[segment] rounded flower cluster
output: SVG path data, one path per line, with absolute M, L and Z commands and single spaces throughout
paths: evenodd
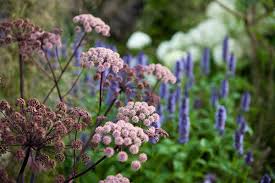
M 123 162 L 128 160 L 128 152 L 133 155 L 137 155 L 142 144 L 148 142 L 149 136 L 144 132 L 142 128 L 136 127 L 132 124 L 122 120 L 120 120 L 115 123 L 110 121 L 105 123 L 105 125 L 97 127 L 94 135 L 92 138 L 92 144 L 97 145 L 101 143 L 105 146 L 108 146 L 104 150 L 104 154 L 108 157 L 112 157 L 117 149 L 119 149 L 118 156 L 118 161 Z M 138 162 L 141 166 L 141 162 L 146 162 L 147 158 L 146 154 L 142 153 L 139 156 L 139 160 L 132 162 Z M 134 166 L 133 169 L 138 170 L 140 166 Z
M 123 61 L 118 53 L 106 48 L 100 47 L 96 47 L 98 48 L 90 48 L 87 52 L 83 52 L 81 55 L 81 63 L 83 67 L 91 68 L 92 66 L 96 66 L 97 68 L 97 72 L 103 72 L 108 69 L 111 68 L 111 69 L 114 73 L 118 73 L 123 67 Z
M 84 29 L 85 32 L 90 32 L 94 29 L 97 33 L 102 34 L 104 36 L 109 36 L 110 34 L 110 27 L 103 21 L 101 19 L 90 14 L 82 14 L 77 16 L 76 15 L 73 19 L 73 22 L 76 23 L 81 24 Z
M 146 71 L 147 74 L 151 74 L 155 76 L 156 76 L 157 79 L 165 83 L 168 83 L 169 82 L 173 84 L 176 83 L 176 78 L 170 70 L 166 67 L 160 64 L 151 64 L 145 67 Z
M 65 157 L 64 153 L 65 149 L 65 145 L 62 139 L 72 132 L 79 131 L 87 127 L 90 121 L 90 116 L 85 110 L 77 108 L 68 109 L 65 103 L 59 103 L 54 111 L 41 103 L 36 99 L 30 99 L 26 101 L 20 97 L 16 103 L 17 107 L 13 108 L 5 101 L 0 101 L 0 110 L 3 115 L 0 119 L 0 149 L 2 149 L 1 154 L 5 154 L 5 151 L 16 150 L 15 156 L 19 160 L 23 160 L 27 154 L 37 154 L 33 158 L 36 164 L 42 165 L 46 169 L 54 168 L 56 161 L 64 161 Z M 72 143 L 73 149 L 81 149 L 82 143 L 77 140 Z M 49 147 L 54 149 L 55 156 L 51 157 L 45 153 Z M 18 149 L 13 149 L 15 144 Z M 28 149 L 25 153 L 24 149 Z
M 148 105 L 146 102 L 128 102 L 126 106 L 122 107 L 121 106 L 118 110 L 117 118 L 124 121 L 134 123 L 132 124 L 141 123 L 148 127 L 152 125 L 152 123 L 157 122 L 158 122 L 160 117 L 159 116 L 155 111 L 156 111 L 156 108 L 153 106 Z
M 30 55 L 33 51 L 43 51 L 40 49 L 45 48 L 51 48 L 54 46 L 61 46 L 61 40 L 60 35 L 61 31 L 57 29 L 51 32 L 47 32 L 43 31 L 40 27 L 36 26 L 29 21 L 28 20 L 18 19 L 19 20 L 8 21 L 0 23 L 0 46 L 4 46 L 16 42 L 19 46 L 20 53 L 24 56 Z
M 104 180 L 100 180 L 99 183 L 130 183 L 129 179 L 125 177 L 124 177 L 120 174 L 115 175 L 117 176 L 111 176 L 113 175 L 107 176 L 108 177 Z

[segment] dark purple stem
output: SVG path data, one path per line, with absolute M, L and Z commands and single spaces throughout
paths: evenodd
M 19 53 L 19 67 L 20 83 L 20 97 L 23 98 L 24 98 L 24 62 L 23 57 L 21 53 Z
M 19 183 L 23 183 L 24 182 L 24 178 L 23 176 L 28 160 L 30 155 L 31 149 L 29 146 L 26 151 L 26 154 L 21 167 L 19 173 L 17 177 L 17 181 L 15 182 Z

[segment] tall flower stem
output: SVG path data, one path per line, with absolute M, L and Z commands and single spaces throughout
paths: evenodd
M 58 78 L 57 79 L 57 84 L 60 81 L 63 75 L 67 69 L 76 53 L 81 44 L 86 36 L 86 33 L 84 33 L 78 44 L 75 48 L 73 53 L 70 57 L 66 64 L 62 70 Z M 49 91 L 45 98 L 44 99 L 43 103 L 45 103 L 48 99 L 52 92 L 56 86 L 56 83 Z
M 23 98 L 24 98 L 24 62 L 23 57 L 21 53 L 19 53 L 19 68 L 20 84 L 20 97 Z
M 69 183 L 70 181 L 75 179 L 85 174 L 91 170 L 95 169 L 96 166 L 107 158 L 107 156 L 104 156 L 101 158 L 96 162 L 89 167 L 85 170 L 81 172 L 80 173 L 73 176 L 64 181 L 64 183 Z
M 60 89 L 58 83 L 55 73 L 48 58 L 47 53 L 45 53 L 45 57 L 49 67 L 52 74 L 53 79 L 57 90 L 60 101 L 64 101 L 63 100 Z
M 83 68 L 76 78 L 73 83 L 69 90 L 62 96 L 62 98 L 66 97 L 69 93 L 70 95 L 70 93 L 73 89 L 79 80 L 81 75 L 82 75 L 83 71 Z
M 23 183 L 24 181 L 23 179 L 25 178 L 23 177 L 26 166 L 30 155 L 31 149 L 29 146 L 26 151 L 26 154 L 20 169 L 19 173 L 17 177 L 17 181 L 15 182 L 19 183 Z
M 155 92 L 156 88 L 159 86 L 160 82 L 160 80 L 158 80 L 155 84 L 152 91 Z
M 99 98 L 99 106 L 98 115 L 99 115 L 101 111 L 102 101 L 102 96 L 103 90 L 102 92 L 103 88 L 103 83 L 104 77 L 103 79 L 104 75 L 104 72 L 101 72 L 100 83 Z

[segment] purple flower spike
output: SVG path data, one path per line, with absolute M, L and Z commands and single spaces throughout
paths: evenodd
M 129 54 L 126 55 L 121 58 L 123 59 L 125 64 L 130 65 L 132 58 L 133 57 Z
M 220 135 L 223 135 L 225 128 L 226 119 L 227 115 L 226 114 L 226 110 L 224 106 L 219 106 L 216 112 L 215 127 L 218 131 Z
M 243 138 L 244 138 L 243 134 L 238 131 L 235 132 L 234 142 L 234 146 L 236 150 L 237 150 L 240 155 L 244 154 L 243 153 Z
M 210 50 L 209 48 L 205 48 L 203 54 L 203 56 L 201 60 L 201 69 L 203 73 L 203 74 L 208 75 L 210 72 Z
M 265 174 L 261 179 L 260 183 L 271 183 L 271 179 L 269 175 L 267 174 Z
M 148 57 L 142 52 L 140 52 L 139 54 L 138 52 L 137 59 L 137 64 L 143 65 L 147 65 L 148 61 Z
M 252 164 L 254 160 L 252 151 L 248 151 L 245 156 L 245 161 L 247 165 L 251 165 Z
M 180 61 L 177 61 L 175 67 L 174 73 L 177 80 L 177 83 L 180 82 L 182 67 L 180 66 L 182 66 Z
M 216 108 L 218 104 L 218 92 L 216 88 L 214 87 L 212 87 L 211 92 L 211 96 L 210 100 L 212 107 Z
M 171 114 L 175 112 L 176 103 L 176 99 L 175 94 L 174 92 L 171 92 L 168 98 L 168 104 L 167 109 Z
M 188 142 L 189 141 L 190 125 L 190 120 L 188 116 L 189 115 L 184 114 L 180 114 L 179 117 L 179 143 L 183 144 Z
M 175 99 L 177 104 L 177 101 L 179 101 L 181 97 L 181 90 L 180 86 L 177 86 L 175 93 Z
M 182 102 L 181 100 L 180 114 L 181 115 L 185 115 L 183 114 L 188 115 L 189 113 L 189 98 L 187 97 L 183 97 Z
M 225 98 L 227 95 L 228 97 L 229 89 L 229 83 L 227 79 L 226 79 L 222 81 L 220 91 L 220 97 Z
M 168 98 L 167 97 L 168 89 L 168 87 L 166 83 L 162 83 L 160 86 L 160 97 L 164 99 Z
M 250 104 L 251 100 L 251 97 L 249 92 L 244 92 L 246 93 L 243 93 L 241 100 L 241 107 L 242 111 L 246 112 L 249 111 Z
M 193 78 L 193 63 L 191 54 L 188 52 L 187 57 L 185 64 L 185 73 L 188 78 Z
M 228 61 L 228 55 L 229 49 L 228 36 L 226 36 L 223 41 L 222 54 L 223 61 L 226 62 Z
M 215 183 L 216 181 L 216 176 L 213 174 L 208 174 L 206 175 L 205 175 L 203 183 Z
M 163 122 L 164 122 L 164 118 L 163 109 L 162 105 L 158 105 L 157 109 L 157 113 L 158 113 L 160 118 L 159 123 L 160 121 L 160 128 Z
M 227 64 L 227 73 L 230 75 L 234 75 L 235 74 L 236 64 L 236 59 L 233 53 L 231 53 L 229 59 L 229 60 Z

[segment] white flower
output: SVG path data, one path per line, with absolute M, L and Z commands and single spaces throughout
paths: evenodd
M 127 42 L 127 47 L 130 49 L 141 49 L 150 44 L 151 44 L 152 40 L 151 40 L 150 36 L 143 32 L 141 32 L 137 31 L 139 32 L 134 32 L 130 37 Z
M 231 38 L 228 41 L 229 46 L 228 50 L 229 48 L 229 53 L 233 53 L 236 58 L 237 59 L 242 57 L 243 53 L 243 51 L 241 47 L 237 41 Z M 214 48 L 212 53 L 213 53 L 214 60 L 217 65 L 221 65 L 223 64 L 222 51 L 222 45 L 220 44 L 218 45 Z
M 176 32 L 172 37 L 170 43 L 172 48 L 179 49 L 186 48 L 193 44 L 193 41 L 190 36 L 182 32 Z
M 216 45 L 216 44 L 220 44 L 226 35 L 227 34 L 227 30 L 224 24 L 220 21 L 216 19 L 207 19 L 207 20 L 200 23 L 197 27 L 198 30 L 200 34 L 200 38 L 199 42 L 196 43 L 203 46 L 212 47 Z
M 165 41 L 161 42 L 157 49 L 156 53 L 158 58 L 160 59 L 164 59 L 163 58 L 170 50 L 172 50 L 171 46 L 170 41 Z
M 195 46 L 190 46 L 187 50 L 189 51 L 192 56 L 194 62 L 198 61 L 199 60 L 201 55 L 201 51 L 199 47 Z
M 176 61 L 184 57 L 186 57 L 187 53 L 182 50 L 173 50 L 171 51 L 164 56 L 162 60 L 163 60 L 163 63 L 167 66 L 171 68 L 175 65 Z

